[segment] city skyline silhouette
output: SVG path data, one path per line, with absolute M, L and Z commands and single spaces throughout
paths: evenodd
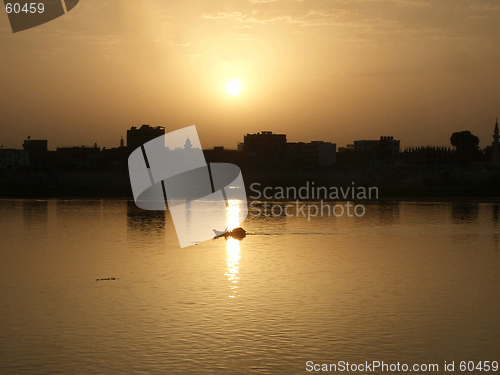
M 452 131 L 469 130 L 484 142 L 490 137 L 490 126 L 500 109 L 500 79 L 497 73 L 500 51 L 496 27 L 500 11 L 495 1 L 459 0 L 454 2 L 413 0 L 309 2 L 253 1 L 227 4 L 218 0 L 209 4 L 179 5 L 151 0 L 140 5 L 128 0 L 116 4 L 87 0 L 62 17 L 19 33 L 11 33 L 7 12 L 0 15 L 0 42 L 4 51 L 0 67 L 3 72 L 0 133 L 1 143 L 8 148 L 18 147 L 18 141 L 29 135 L 36 139 L 51 139 L 51 145 L 99 144 L 115 148 L 118 131 L 145 123 L 164 126 L 171 131 L 183 126 L 197 125 L 204 149 L 216 145 L 234 149 L 242 134 L 268 130 L 284 134 L 293 142 L 323 140 L 344 145 L 355 139 L 375 139 L 384 134 L 411 141 L 402 147 L 446 145 Z M 229 95 L 225 86 L 233 79 L 241 83 L 241 93 Z

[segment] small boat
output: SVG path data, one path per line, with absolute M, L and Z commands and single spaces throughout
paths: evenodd
M 227 228 L 223 231 L 218 231 L 214 229 L 213 230 L 215 234 L 214 238 L 218 238 L 222 237 L 226 238 L 231 237 L 235 239 L 240 240 L 246 237 L 246 232 L 243 228 L 239 227 L 237 227 L 230 231 L 229 232 Z
M 226 235 L 228 232 L 228 228 L 226 227 L 227 228 L 223 231 L 218 231 L 214 229 L 213 230 L 213 231 L 215 235 L 214 239 L 215 238 L 218 238 L 223 236 L 226 237 L 228 236 Z

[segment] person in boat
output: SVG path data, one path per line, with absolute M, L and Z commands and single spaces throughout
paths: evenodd
M 240 227 L 236 228 L 232 229 L 234 230 L 228 231 L 227 227 L 224 231 L 218 231 L 214 229 L 213 230 L 215 234 L 214 238 L 225 237 L 226 239 L 229 237 L 240 240 L 246 237 L 246 232 L 243 228 Z

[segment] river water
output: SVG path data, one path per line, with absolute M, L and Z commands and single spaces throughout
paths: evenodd
M 307 364 L 378 361 L 388 364 L 439 364 L 439 374 L 444 372 L 444 363 L 455 363 L 456 373 L 461 361 L 500 361 L 500 204 L 491 203 L 459 202 L 380 202 L 368 205 L 363 216 L 318 217 L 257 216 L 254 210 L 242 224 L 249 234 L 243 241 L 219 239 L 180 249 L 169 212 L 149 212 L 138 209 L 131 200 L 0 200 L 0 374 L 309 374 Z M 228 206 L 228 224 L 232 214 Z

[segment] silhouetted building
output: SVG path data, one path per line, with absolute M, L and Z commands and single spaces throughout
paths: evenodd
M 385 153 L 391 156 L 399 155 L 400 149 L 400 140 L 395 140 L 393 136 L 381 136 L 379 140 L 360 140 L 354 141 L 354 150 L 359 152 L 377 154 L 383 154 Z
M 120 146 L 116 148 L 106 149 L 104 147 L 100 154 L 99 169 L 103 171 L 112 172 L 124 172 L 128 171 L 128 157 L 129 155 L 128 148 L 124 146 L 124 142 L 123 137 L 121 137 Z
M 48 142 L 47 140 L 31 140 L 30 137 L 24 141 L 23 145 L 23 149 L 29 153 L 29 165 L 34 168 L 39 168 L 46 167 L 49 159 Z
M 497 167 L 500 166 L 500 145 L 499 141 L 500 137 L 499 132 L 498 120 L 497 120 L 495 125 L 493 138 L 494 140 L 492 144 L 493 149 L 493 153 L 492 157 L 491 162 L 492 165 Z
M 95 170 L 97 167 L 100 156 L 100 149 L 96 144 L 92 147 L 86 146 L 58 147 L 55 154 L 55 161 L 59 171 L 72 171 L 87 172 Z
M 145 143 L 153 139 L 165 134 L 165 128 L 161 126 L 154 127 L 147 125 L 143 125 L 138 129 L 134 127 L 127 131 L 127 147 L 130 153 Z
M 207 162 L 211 163 L 212 162 L 218 162 L 229 163 L 237 165 L 241 168 L 245 168 L 245 163 L 244 152 L 237 150 L 226 149 L 221 146 L 217 146 L 212 149 L 207 150 L 203 150 L 204 155 Z
M 287 142 L 285 134 L 274 134 L 270 131 L 265 131 L 255 134 L 247 134 L 244 138 L 243 150 L 247 159 L 248 165 L 252 168 L 260 168 L 264 167 L 267 169 L 281 167 L 285 164 L 287 155 Z
M 30 152 L 34 153 L 38 153 L 47 152 L 48 150 L 48 141 L 46 140 L 34 140 L 28 139 L 24 141 L 23 145 L 23 149 Z
M 339 153 L 346 152 L 354 151 L 354 144 L 348 144 L 344 147 L 339 147 L 338 150 Z
M 359 141 L 354 141 L 354 150 L 360 152 L 370 152 L 378 145 L 379 141 L 377 140 L 357 140 Z
M 192 143 L 189 138 L 189 136 L 188 136 L 185 142 L 184 147 L 185 150 L 189 150 L 192 149 Z
M 400 160 L 409 165 L 420 166 L 428 168 L 431 167 L 444 167 L 454 162 L 454 151 L 450 147 L 442 146 L 428 146 L 424 147 L 414 147 L 406 148 L 400 155 Z
M 9 170 L 16 171 L 23 167 L 29 166 L 29 152 L 25 150 L 9 149 L 0 148 L 0 170 Z
M 297 167 L 303 169 L 332 166 L 336 161 L 336 144 L 328 142 L 318 141 L 314 141 L 310 143 L 305 143 L 301 142 L 297 143 L 288 143 L 288 159 L 291 167 Z

